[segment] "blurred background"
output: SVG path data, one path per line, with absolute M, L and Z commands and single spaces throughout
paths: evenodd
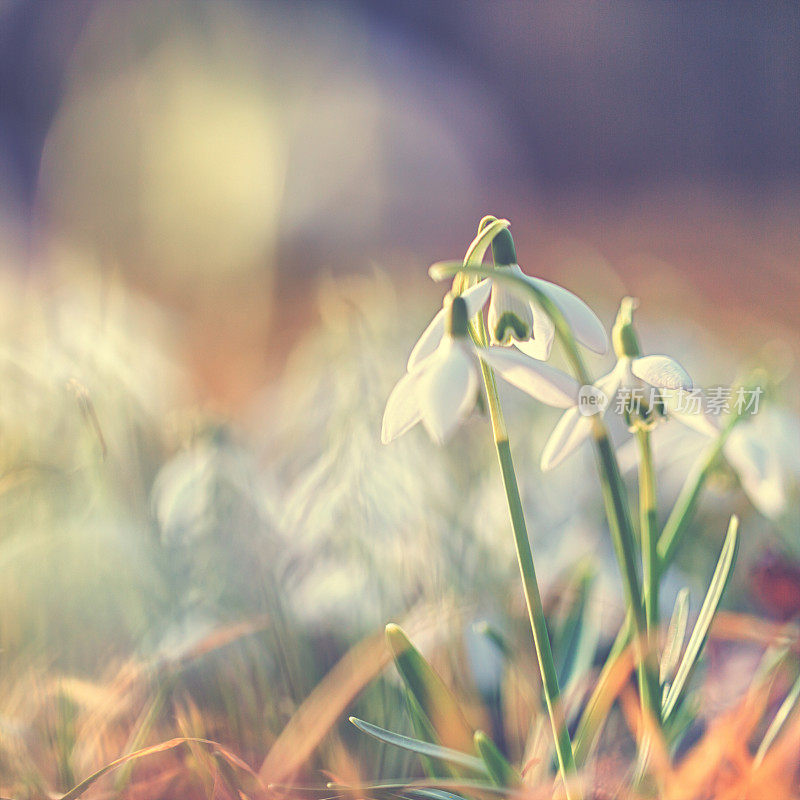
M 263 3 L 97 2 L 42 3 L 7 0 L 2 5 L 0 156 L 5 260 L 12 271 L 38 272 L 73 259 L 120 279 L 181 316 L 180 334 L 200 391 L 220 400 L 242 402 L 281 359 L 266 340 L 287 344 L 295 327 L 314 314 L 302 299 L 320 271 L 363 271 L 373 263 L 412 283 L 430 261 L 460 253 L 484 212 L 510 217 L 526 268 L 548 277 L 575 277 L 590 288 L 626 289 L 663 308 L 679 307 L 712 317 L 710 328 L 736 341 L 752 324 L 796 333 L 798 322 L 798 213 L 800 49 L 800 11 L 795 3 L 752 4 L 444 2 Z
M 451 447 L 436 451 L 419 430 L 387 449 L 377 442 L 384 401 L 418 332 L 438 307 L 443 290 L 426 279 L 429 263 L 461 256 L 487 212 L 510 219 L 523 269 L 574 289 L 610 324 L 622 294 L 636 294 L 645 349 L 676 355 L 700 386 L 728 385 L 757 364 L 769 393 L 768 407 L 745 447 L 756 472 L 727 463 L 719 469 L 670 595 L 687 582 L 701 598 L 730 511 L 741 513 L 746 539 L 731 606 L 782 621 L 798 612 L 798 334 L 800 330 L 800 7 L 797 3 L 494 2 L 148 2 L 0 2 L 0 519 L 0 620 L 5 774 L 32 776 L 8 785 L 62 786 L 152 734 L 140 726 L 148 702 L 164 704 L 162 665 L 184 664 L 219 627 L 246 624 L 182 677 L 179 720 L 218 735 L 261 758 L 304 697 L 351 642 L 415 607 L 454 601 L 463 621 L 519 613 L 513 553 L 491 454 L 479 419 Z M 535 464 L 556 415 L 508 395 L 545 587 L 553 588 L 591 555 L 604 624 L 612 629 L 623 608 L 588 453 L 542 477 Z M 689 433 L 666 440 L 660 451 L 665 509 L 703 442 Z M 88 713 L 104 716 L 104 733 L 88 741 L 79 735 Z M 391 680 L 370 719 L 389 725 Z M 98 682 L 79 691 L 62 676 Z M 250 698 L 232 711 L 230 686 L 243 696 Z M 131 704 L 113 716 L 115 691 Z M 58 759 L 44 757 L 45 742 L 57 742 Z

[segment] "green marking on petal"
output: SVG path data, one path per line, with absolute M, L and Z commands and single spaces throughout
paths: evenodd
M 497 321 L 493 332 L 495 340 L 502 344 L 508 343 L 509 339 L 513 338 L 519 341 L 524 341 L 530 338 L 531 334 L 530 327 L 521 319 L 517 315 L 510 311 L 506 311 L 501 315 Z
M 456 338 L 463 338 L 467 336 L 468 330 L 469 316 L 466 302 L 460 295 L 452 298 L 446 308 L 446 330 L 448 334 Z

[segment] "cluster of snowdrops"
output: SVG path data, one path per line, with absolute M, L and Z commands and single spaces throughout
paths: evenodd
M 578 770 L 601 727 L 603 684 L 623 650 L 634 652 L 642 717 L 651 733 L 639 738 L 634 786 L 647 795 L 660 791 L 652 766 L 656 743 L 674 745 L 686 728 L 681 712 L 692 673 L 702 653 L 708 631 L 735 562 L 738 540 L 738 519 L 733 516 L 694 631 L 685 644 L 685 609 L 676 603 L 668 641 L 664 641 L 659 604 L 659 583 L 676 551 L 704 479 L 702 467 L 687 492 L 681 493 L 663 530 L 657 525 L 656 484 L 650 435 L 654 427 L 673 417 L 704 433 L 714 442 L 708 461 L 714 460 L 741 415 L 734 414 L 725 420 L 710 414 L 698 389 L 693 394 L 701 400 L 689 413 L 669 401 L 678 392 L 693 392 L 692 380 L 680 363 L 665 354 L 642 354 L 633 319 L 636 300 L 623 298 L 610 338 L 617 361 L 608 374 L 592 380 L 583 361 L 581 347 L 602 354 L 609 349 L 609 336 L 597 316 L 583 300 L 559 285 L 525 274 L 519 265 L 508 221 L 486 216 L 462 261 L 435 263 L 428 272 L 436 280 L 453 279 L 441 308 L 419 338 L 410 355 L 406 371 L 389 396 L 383 419 L 381 439 L 387 444 L 421 422 L 434 441 L 443 444 L 481 401 L 488 411 L 507 501 L 522 581 L 564 794 L 570 800 L 584 796 Z M 513 385 L 541 403 L 565 410 L 540 455 L 542 470 L 553 469 L 588 439 L 594 444 L 609 530 L 619 565 L 628 614 L 574 734 L 568 730 L 506 427 L 496 380 Z M 424 748 L 457 744 L 438 734 L 435 719 L 444 712 L 426 706 L 442 685 L 401 630 L 392 627 L 388 641 L 412 697 L 412 719 L 422 738 L 410 740 L 359 720 L 353 721 L 365 732 L 392 744 L 458 763 L 452 747 L 432 752 Z M 603 419 L 615 396 L 638 397 L 636 404 L 622 405 L 624 419 L 637 444 L 639 488 L 637 528 L 615 450 Z M 475 732 L 474 746 L 492 783 L 508 787 L 519 783 L 519 775 L 483 732 Z M 548 363 L 555 342 L 559 340 L 572 370 L 572 376 Z

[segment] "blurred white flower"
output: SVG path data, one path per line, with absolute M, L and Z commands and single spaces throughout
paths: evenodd
M 576 402 L 578 385 L 574 378 L 524 355 L 499 348 L 476 348 L 467 337 L 467 322 L 481 307 L 480 300 L 485 301 L 489 288 L 487 281 L 483 281 L 446 305 L 424 332 L 414 348 L 407 373 L 397 384 L 388 399 L 382 425 L 382 442 L 387 443 L 400 436 L 421 420 L 433 440 L 442 443 L 468 415 L 475 404 L 479 385 L 478 358 L 482 359 L 506 380 L 542 402 L 560 408 L 567 408 Z M 414 357 L 424 343 L 432 341 L 431 330 L 437 318 L 441 319 L 442 332 L 435 350 L 421 359 Z
M 540 360 L 548 360 L 554 339 L 555 329 L 553 322 L 541 306 L 519 290 L 487 277 L 463 293 L 470 317 L 478 313 L 489 299 L 488 324 L 491 343 L 504 346 L 515 345 L 527 355 Z M 506 271 L 523 278 L 549 298 L 560 310 L 572 330 L 576 340 L 595 352 L 605 354 L 608 344 L 607 335 L 598 317 L 581 299 L 559 285 L 524 274 L 519 266 L 515 265 L 496 267 L 500 271 Z M 409 358 L 408 367 L 409 371 L 423 359 L 434 352 L 445 333 L 445 309 L 442 309 L 433 319 L 418 341 Z
M 797 418 L 785 410 L 773 407 L 762 411 L 738 426 L 731 432 L 723 450 L 725 458 L 738 476 L 744 491 L 754 506 L 765 516 L 773 520 L 782 516 L 787 507 L 788 498 L 794 486 L 795 492 L 800 481 L 800 453 L 795 445 L 800 439 L 800 423 Z
M 768 519 L 778 519 L 787 511 L 790 497 L 800 489 L 800 453 L 792 444 L 800 440 L 800 420 L 785 408 L 772 406 L 763 409 L 749 419 L 743 420 L 731 431 L 722 451 L 725 461 L 738 478 L 744 492 L 754 507 Z M 657 431 L 656 450 L 662 485 L 666 480 L 676 492 L 704 445 L 720 433 L 722 426 L 711 422 L 712 417 L 708 415 L 694 415 L 703 417 L 706 423 Z M 625 472 L 635 469 L 638 457 L 632 441 L 622 446 L 619 451 L 620 469 Z M 675 415 L 682 422 L 687 423 L 693 415 Z M 687 428 L 704 435 L 705 439 L 693 435 Z

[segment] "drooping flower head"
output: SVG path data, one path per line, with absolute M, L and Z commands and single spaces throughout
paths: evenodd
M 622 301 L 612 332 L 612 340 L 617 360 L 613 369 L 595 382 L 591 389 L 603 401 L 589 408 L 577 404 L 564 413 L 554 429 L 543 450 L 541 464 L 543 470 L 551 469 L 559 464 L 590 436 L 593 413 L 605 413 L 618 393 L 623 392 L 637 403 L 622 403 L 628 426 L 650 426 L 666 415 L 666 408 L 660 394 L 661 390 L 692 390 L 692 380 L 686 371 L 677 361 L 666 355 L 642 356 L 632 319 L 638 301 L 627 296 Z
M 544 403 L 561 408 L 568 408 L 576 402 L 578 384 L 574 379 L 556 369 L 524 355 L 495 347 L 477 348 L 469 337 L 469 321 L 482 307 L 489 293 L 489 284 L 485 281 L 460 296 L 446 296 L 442 309 L 416 343 L 409 359 L 407 374 L 401 378 L 388 398 L 382 425 L 382 441 L 387 444 L 421 421 L 432 438 L 439 443 L 444 442 L 469 414 L 475 405 L 479 384 L 479 359 L 483 360 L 507 381 Z M 438 338 L 431 352 L 431 341 Z M 436 337 L 430 334 L 435 325 Z
M 527 355 L 542 360 L 549 358 L 555 335 L 555 325 L 541 306 L 529 296 L 501 281 L 493 281 L 487 319 L 489 334 L 491 343 L 502 346 L 514 345 Z M 576 340 L 593 351 L 601 354 L 607 352 L 608 340 L 604 327 L 596 315 L 581 299 L 559 285 L 525 274 L 519 265 L 513 239 L 509 231 L 504 228 L 492 239 L 491 246 L 496 269 L 524 279 L 548 298 L 561 312 L 572 330 Z M 495 217 L 485 217 L 480 224 L 482 228 L 494 221 Z

